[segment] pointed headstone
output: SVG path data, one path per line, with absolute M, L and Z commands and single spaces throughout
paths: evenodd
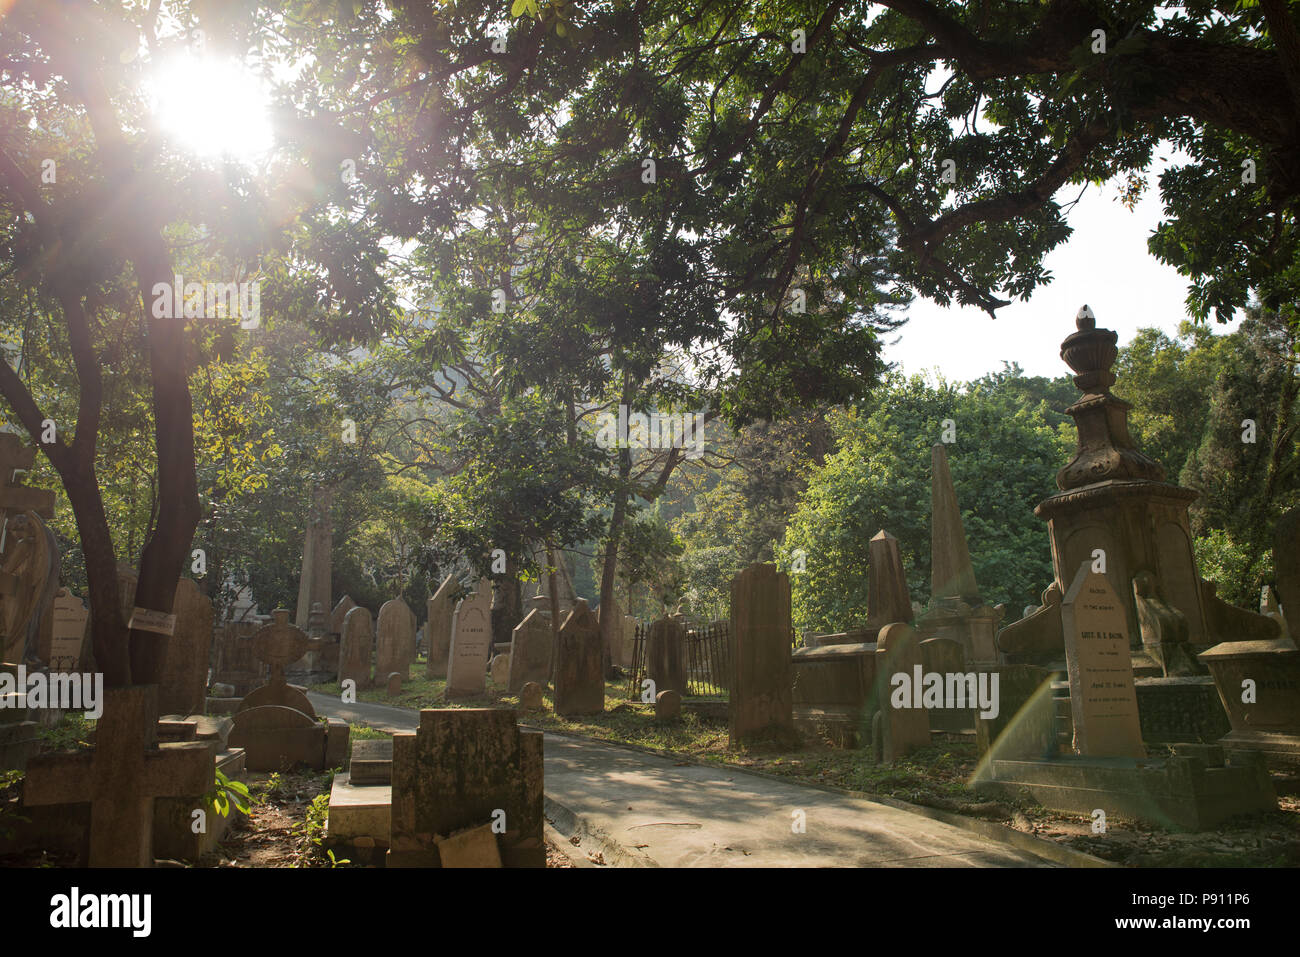
M 869 542 L 869 555 L 868 626 L 878 629 L 893 622 L 911 622 L 913 618 L 912 606 L 898 540 L 882 528 Z
M 330 613 L 328 628 L 329 633 L 342 635 L 343 631 L 344 621 L 348 612 L 357 607 L 355 601 L 345 594 Z
M 508 693 L 519 694 L 525 683 L 532 681 L 544 686 L 549 680 L 551 673 L 553 646 L 553 636 L 550 623 L 540 611 L 533 608 L 513 631 L 509 658 Z
M 1091 562 L 1083 561 L 1061 605 L 1074 729 L 1074 748 L 1080 755 L 1145 758 L 1130 651 L 1130 639 L 1125 608 L 1106 575 L 1092 571 Z
M 180 715 L 202 714 L 205 709 L 207 676 L 214 618 L 212 603 L 193 580 L 181 577 L 177 585 L 172 610 L 175 620 L 174 632 L 167 642 L 165 666 L 158 693 L 159 715 L 175 714 Z
M 979 604 L 979 596 L 956 495 L 948 463 L 945 445 L 940 443 L 932 446 L 932 539 L 931 548 L 932 570 L 931 600 L 955 598 L 974 604 Z
M 427 603 L 427 618 L 425 629 L 427 661 L 426 672 L 428 677 L 446 677 L 451 637 L 451 628 L 454 611 L 451 596 L 458 586 L 458 582 L 453 575 L 448 575 Z

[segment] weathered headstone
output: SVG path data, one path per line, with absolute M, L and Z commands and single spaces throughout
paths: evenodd
M 85 654 L 88 630 L 87 625 L 89 613 L 80 599 L 65 588 L 58 591 L 52 609 L 51 643 L 48 660 L 51 671 L 72 673 L 79 669 Z M 206 656 L 203 663 L 206 670 Z
M 598 624 L 584 599 L 577 599 L 560 630 L 556 650 L 555 685 L 554 701 L 556 715 L 574 715 L 601 714 L 604 709 L 604 687 L 603 648 Z
M 369 610 L 363 607 L 356 607 L 349 610 L 345 616 L 341 641 L 339 669 L 339 681 L 353 680 L 357 690 L 370 686 L 371 653 L 373 644 L 371 614 Z
M 524 710 L 540 710 L 543 706 L 543 686 L 535 681 L 528 681 L 522 687 L 519 693 L 520 701 L 520 707 Z
M 518 694 L 526 682 L 536 682 L 543 686 L 549 681 L 552 667 L 553 635 L 550 623 L 542 612 L 533 608 L 513 631 L 509 659 L 508 694 Z
M 1161 677 L 1177 677 L 1204 674 L 1206 670 L 1196 659 L 1188 640 L 1189 631 L 1185 616 L 1177 609 L 1160 599 L 1153 576 L 1144 570 L 1134 577 L 1132 585 L 1143 649 L 1159 669 Z
M 342 635 L 345 620 L 347 613 L 357 606 L 354 600 L 349 595 L 344 595 L 331 612 L 329 619 L 328 629 L 330 633 Z
M 175 624 L 172 636 L 168 639 L 164 670 L 158 693 L 158 706 L 162 715 L 174 714 L 179 715 L 203 714 L 205 707 L 207 678 L 214 614 L 211 601 L 201 592 L 197 583 L 186 577 L 178 581 L 172 608 Z
M 395 697 L 400 696 L 402 689 L 402 676 L 400 672 L 393 672 L 388 675 L 386 692 L 388 697 Z
M 247 765 L 250 770 L 275 770 L 301 763 L 318 770 L 343 764 L 347 756 L 350 730 L 346 722 L 332 718 L 320 721 L 304 691 L 287 683 L 285 669 L 320 642 L 290 623 L 288 609 L 275 609 L 273 623 L 259 629 L 252 638 L 255 657 L 270 666 L 270 680 L 244 697 L 234 715 L 229 745 L 245 748 Z
M 428 677 L 447 677 L 448 658 L 451 638 L 451 629 L 454 610 L 450 595 L 459 586 L 453 575 L 448 575 L 427 603 L 427 619 L 425 627 L 427 661 L 426 672 Z
M 447 698 L 483 696 L 486 688 L 486 669 L 492 641 L 491 620 L 492 590 L 482 581 L 477 591 L 461 601 L 457 607 L 453 621 L 453 631 L 447 664 L 447 680 L 445 694 Z
M 935 673 L 945 676 L 952 674 L 968 674 L 964 651 L 959 641 L 946 638 L 932 638 L 920 641 L 919 645 L 925 674 Z M 974 703 L 969 700 L 964 708 L 948 707 L 927 708 L 931 730 L 958 732 L 974 728 Z
M 682 622 L 671 618 L 662 618 L 652 623 L 646 641 L 647 667 L 647 677 L 654 682 L 655 693 L 671 689 L 684 696 L 687 691 L 686 642 L 686 630 Z
M 510 669 L 510 654 L 497 654 L 491 660 L 489 669 L 494 687 L 501 690 L 507 689 Z
M 441 841 L 466 829 L 492 825 L 503 864 L 507 866 L 545 866 L 545 847 L 542 834 L 543 773 L 541 733 L 519 728 L 513 711 L 494 709 L 424 709 L 416 733 L 395 733 L 393 741 L 391 843 L 386 866 L 439 866 Z
M 1083 561 L 1061 605 L 1074 727 L 1074 748 L 1080 755 L 1144 757 L 1133 672 L 1130 658 L 1128 624 L 1125 608 L 1105 575 L 1092 571 L 1091 562 Z
M 394 671 L 409 675 L 409 666 L 415 655 L 415 617 L 404 601 L 399 597 L 386 602 L 380 609 L 376 625 L 376 675 L 386 676 Z
M 682 702 L 682 696 L 676 691 L 669 689 L 658 693 L 655 700 L 655 716 L 657 721 L 669 721 L 680 717 Z
M 930 744 L 930 721 L 927 709 L 922 706 L 920 689 L 915 687 L 918 673 L 923 671 L 923 658 L 916 630 L 906 623 L 892 623 L 882 630 L 877 640 L 876 697 L 879 709 L 876 716 L 877 738 L 880 759 L 885 762 L 893 762 L 917 749 Z
M 788 575 L 770 564 L 752 564 L 734 578 L 731 586 L 729 747 L 735 748 L 747 742 L 762 739 L 796 740 L 793 722 L 791 593 Z

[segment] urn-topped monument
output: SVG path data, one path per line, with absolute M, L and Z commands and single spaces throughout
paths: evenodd
M 1076 423 L 1079 439 L 1074 457 L 1057 475 L 1058 492 L 1037 505 L 1034 513 L 1048 522 L 1055 580 L 1044 593 L 1044 603 L 1038 610 L 999 632 L 998 647 L 1009 660 L 1044 663 L 1061 660 L 1063 644 L 1059 601 L 1083 561 L 1096 562 L 1121 594 L 1136 665 L 1151 658 L 1142 652 L 1143 621 L 1138 608 L 1138 597 L 1159 603 L 1186 623 L 1186 643 L 1201 649 L 1229 637 L 1223 630 L 1253 634 L 1267 627 L 1262 617 L 1227 605 L 1215 596 L 1213 584 L 1201 582 L 1195 563 L 1188 509 L 1199 493 L 1166 481 L 1163 467 L 1137 449 L 1128 429 L 1129 404 L 1109 391 L 1117 379 L 1112 369 L 1118 354 L 1116 332 L 1098 327 L 1092 311 L 1085 305 L 1076 316 L 1077 330 L 1062 342 L 1061 356 L 1074 372 L 1074 382 L 1083 395 L 1066 410 Z M 1136 598 L 1131 584 L 1140 576 L 1143 588 Z

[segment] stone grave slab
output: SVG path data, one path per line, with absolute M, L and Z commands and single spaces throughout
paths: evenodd
M 547 684 L 551 677 L 554 640 L 550 621 L 537 608 L 529 611 L 520 624 L 516 626 L 512 633 L 507 690 L 509 694 L 519 694 L 524 685 L 530 681 L 543 685 Z

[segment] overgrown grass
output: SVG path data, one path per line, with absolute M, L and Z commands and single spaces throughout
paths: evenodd
M 64 712 L 58 724 L 52 727 L 38 729 L 38 735 L 42 742 L 43 751 L 74 751 L 91 749 L 90 739 L 96 721 L 86 719 L 82 712 Z

